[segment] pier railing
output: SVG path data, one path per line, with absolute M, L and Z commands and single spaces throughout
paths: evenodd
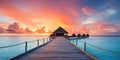
M 50 39 L 52 38 L 43 38 L 41 39 L 34 40 L 32 41 L 28 41 L 20 43 L 7 46 L 4 46 L 0 47 L 0 50 L 4 49 L 3 50 L 7 48 L 18 46 L 23 45 L 21 46 L 23 47 L 18 49 L 23 49 L 24 47 L 24 52 L 21 53 L 25 53 L 28 52 L 28 51 L 38 47 L 47 43 L 52 40 Z M 28 48 L 29 44 L 29 43 L 33 43 L 34 41 L 36 44 L 34 48 L 30 49 Z M 10 58 L 12 58 L 11 56 Z M 40 45 L 40 43 L 41 43 L 41 44 Z M 1 55 L 1 54 L 0 53 L 0 55 Z
M 99 50 L 100 50 L 112 53 L 116 54 L 120 54 L 120 52 L 114 51 L 100 47 L 94 45 L 87 42 L 85 42 L 75 39 L 69 41 L 71 42 L 77 46 L 78 46 L 78 42 L 80 42 L 81 43 L 83 48 L 82 49 L 87 52 L 88 45 L 89 46 L 90 46 Z

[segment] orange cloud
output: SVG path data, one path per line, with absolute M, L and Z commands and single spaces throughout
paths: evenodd
M 36 32 L 41 33 L 46 33 L 45 29 L 46 27 L 45 26 L 43 27 L 42 28 L 37 30 Z
M 30 28 L 26 27 L 28 28 L 25 28 L 26 33 L 33 33 L 33 32 Z

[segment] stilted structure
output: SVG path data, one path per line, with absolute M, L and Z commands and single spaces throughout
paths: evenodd
M 68 32 L 64 29 L 61 27 L 59 27 L 59 28 L 55 30 L 52 34 L 54 36 L 64 36 L 68 34 Z

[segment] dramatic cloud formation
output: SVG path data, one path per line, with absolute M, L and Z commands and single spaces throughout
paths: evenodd
M 16 33 L 14 34 L 18 33 L 20 34 L 33 33 L 47 33 L 45 31 L 45 27 L 41 27 L 43 28 L 37 30 L 36 32 L 31 30 L 31 29 L 27 27 L 25 28 L 21 27 L 20 24 L 15 22 L 16 23 L 10 24 L 9 25 L 6 29 L 2 27 L 0 27 L 0 33 L 14 33 L 12 34 Z
M 39 33 L 52 32 L 57 28 L 60 26 L 61 26 L 67 30 L 71 33 L 82 33 L 99 34 L 113 34 L 120 33 L 120 28 L 119 24 L 120 20 L 119 21 L 120 11 L 120 4 L 117 2 L 120 2 L 119 0 L 112 0 L 108 1 L 104 0 L 92 0 L 94 1 L 86 0 L 0 0 L 0 32 L 11 33 Z M 18 23 L 11 24 L 14 22 L 20 22 Z M 18 24 L 20 23 L 21 25 Z M 40 28 L 42 29 L 37 29 Z M 12 25 L 9 25 L 10 24 Z
M 11 33 L 22 33 L 23 29 L 19 27 L 21 26 L 17 23 L 12 23 L 14 24 L 9 25 L 7 31 Z
M 5 33 L 5 28 L 1 27 L 0 28 L 0 33 Z

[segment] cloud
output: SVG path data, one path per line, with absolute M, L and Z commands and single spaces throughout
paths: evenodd
M 118 30 L 119 27 L 113 25 L 107 24 L 101 24 L 103 23 L 99 24 L 101 23 L 97 24 L 96 25 L 100 32 L 105 33 L 103 34 L 114 33 L 119 32 L 119 28 Z
M 13 24 L 10 24 L 6 30 L 8 33 L 23 33 L 21 34 L 28 33 L 33 33 L 33 31 L 28 28 L 28 27 L 24 29 L 21 27 L 19 23 L 14 22 Z
M 23 28 L 20 27 L 19 23 L 15 23 L 17 22 L 14 23 L 9 25 L 7 29 L 8 33 L 23 33 Z
M 97 11 L 89 7 L 84 7 L 83 9 L 82 7 L 82 12 L 87 15 L 90 16 L 91 16 L 97 13 Z
M 0 27 L 0 33 L 5 33 L 6 31 L 6 29 L 2 27 Z
M 114 15 L 118 12 L 114 9 L 108 9 L 104 11 L 104 15 L 109 16 Z
M 51 31 L 49 29 L 48 32 L 46 32 L 45 28 L 46 30 L 46 27 L 45 26 L 40 29 L 35 30 L 37 31 L 32 31 L 29 27 L 23 28 L 19 23 L 15 22 L 13 24 L 9 24 L 7 28 L 0 27 L 0 33 L 6 33 L 19 34 L 24 34 L 35 33 L 51 33 Z
M 28 28 L 25 28 L 26 33 L 33 33 L 32 29 L 31 31 L 30 28 L 26 27 Z
M 43 28 L 37 30 L 38 33 L 43 33 L 47 31 L 45 30 L 50 31 L 48 30 L 54 31 L 54 29 L 60 26 L 67 28 L 68 31 L 71 32 L 78 32 L 79 29 L 81 29 L 81 32 L 98 33 L 112 32 L 118 31 L 119 30 L 115 28 L 110 26 L 110 27 L 109 28 L 105 26 L 104 28 L 104 22 L 105 23 L 113 23 L 111 17 L 111 15 L 114 19 L 116 21 L 119 17 L 117 18 L 113 16 L 120 12 L 116 9 L 111 8 L 111 6 L 107 5 L 108 1 L 100 1 L 98 2 L 100 3 L 96 4 L 97 1 L 92 2 L 90 1 L 76 0 L 72 1 L 74 0 L 0 0 L 0 14 L 3 16 L 0 16 L 0 23 L 9 24 L 10 24 L 12 25 L 9 25 L 9 26 L 6 31 L 9 33 L 31 33 L 33 29 L 34 30 L 35 30 L 40 27 L 42 27 Z M 22 27 L 19 23 L 21 23 L 27 26 L 29 28 L 22 28 Z M 98 23 L 103 24 L 100 26 L 94 25 Z M 12 24 L 12 22 L 19 22 L 18 24 Z M 109 25 L 105 24 L 105 25 L 109 26 Z M 80 18 L 79 19 L 79 20 L 76 19 Z M 94 29 L 91 29 L 93 28 L 94 26 Z M 42 26 L 47 26 L 45 27 Z M 91 26 L 92 28 L 90 28 Z M 119 28 L 118 26 L 117 28 Z M 86 26 L 83 26 L 84 25 Z M 81 27 L 82 26 L 84 27 Z M 2 28 L 1 29 L 2 31 Z
M 87 18 L 84 22 L 83 20 L 82 24 L 91 24 L 96 22 L 96 21 L 95 17 L 91 17 Z
M 45 33 L 45 29 L 46 27 L 45 26 L 43 27 L 42 28 L 37 30 L 36 32 L 41 33 Z

